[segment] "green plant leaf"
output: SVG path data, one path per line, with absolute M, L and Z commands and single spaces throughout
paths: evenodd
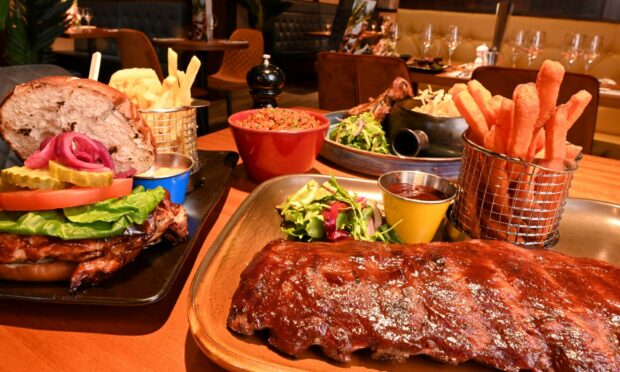
M 9 7 L 6 26 L 7 30 L 7 41 L 6 52 L 7 60 L 11 65 L 46 63 L 53 63 L 54 56 L 51 47 L 55 39 L 63 34 L 69 25 L 69 21 L 66 16 L 67 11 L 73 4 L 69 1 L 47 0 L 14 0 Z
M 0 31 L 4 30 L 6 26 L 8 18 L 9 12 L 9 5 L 10 1 L 8 0 L 4 0 L 0 1 Z

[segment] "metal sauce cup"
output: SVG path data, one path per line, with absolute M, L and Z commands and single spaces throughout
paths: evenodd
M 443 178 L 432 174 L 416 171 L 395 171 L 381 175 L 377 181 L 382 191 L 384 208 L 387 222 L 392 225 L 402 241 L 409 244 L 430 242 L 433 238 L 445 215 L 448 208 L 455 198 L 457 191 L 457 186 Z M 403 197 L 388 190 L 388 186 L 401 183 L 431 187 L 443 194 L 445 198 L 438 200 L 422 200 Z
M 134 176 L 134 186 L 141 185 L 148 189 L 152 189 L 161 186 L 169 192 L 171 201 L 178 204 L 182 204 L 184 202 L 190 174 L 193 164 L 192 159 L 185 155 L 177 153 L 159 153 L 151 170 L 155 170 L 162 167 L 178 168 L 180 172 L 169 176 L 155 177 L 146 175 L 150 170 L 144 173 Z

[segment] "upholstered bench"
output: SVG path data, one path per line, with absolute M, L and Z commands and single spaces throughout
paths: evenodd
M 308 77 L 314 78 L 314 65 L 317 53 L 327 49 L 329 40 L 326 38 L 311 36 L 305 33 L 309 32 L 325 30 L 325 23 L 333 21 L 337 5 L 304 1 L 291 1 L 293 5 L 286 11 L 275 18 L 273 28 L 273 32 L 266 34 L 266 51 L 272 54 L 274 63 L 283 68 L 287 76 L 287 80 L 304 80 Z

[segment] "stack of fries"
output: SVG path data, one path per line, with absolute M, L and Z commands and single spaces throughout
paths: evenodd
M 126 94 L 133 104 L 139 108 L 142 116 L 154 134 L 156 146 L 159 152 L 177 152 L 192 157 L 196 170 L 198 166 L 198 160 L 196 148 L 196 109 L 192 105 L 191 88 L 199 71 L 201 64 L 197 57 L 192 57 L 185 72 L 178 69 L 178 54 L 169 48 L 168 53 L 168 75 L 161 83 L 154 69 L 144 68 L 136 68 L 119 70 L 112 75 L 109 85 Z
M 479 151 L 471 146 L 465 152 L 459 181 L 462 189 L 453 212 L 457 225 L 474 237 L 501 239 L 527 246 L 537 247 L 548 246 L 555 241 L 562 210 L 581 147 L 567 143 L 566 136 L 569 129 L 577 120 L 591 100 L 591 94 L 582 90 L 573 95 L 568 102 L 555 107 L 564 72 L 563 66 L 557 62 L 545 60 L 538 74 L 536 83 L 521 84 L 515 88 L 512 99 L 491 95 L 489 91 L 477 81 L 473 80 L 466 84 L 457 84 L 450 90 L 457 108 L 470 126 L 466 138 L 487 151 Z
M 191 59 L 186 72 L 177 70 L 178 62 L 178 54 L 169 48 L 168 51 L 168 75 L 161 83 L 159 80 L 155 71 L 149 68 L 135 68 L 119 70 L 113 74 L 108 85 L 126 94 L 135 106 L 142 110 L 167 109 L 190 106 L 191 104 L 191 88 L 199 70 L 201 64 L 198 58 L 194 56 Z

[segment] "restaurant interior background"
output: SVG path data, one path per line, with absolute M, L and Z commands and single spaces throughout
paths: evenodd
M 620 82 L 620 38 L 615 35 L 620 33 L 620 0 L 556 0 L 546 1 L 516 0 L 506 31 L 498 65 L 511 65 L 510 41 L 518 29 L 532 30 L 539 29 L 547 32 L 543 52 L 530 66 L 536 69 L 546 57 L 563 61 L 563 44 L 566 34 L 573 32 L 602 35 L 603 39 L 602 51 L 588 72 L 601 80 L 603 86 Z M 338 48 L 349 12 L 343 21 L 342 9 L 349 10 L 355 0 L 287 0 L 262 0 L 266 19 L 262 30 L 265 41 L 265 52 L 271 54 L 273 63 L 282 68 L 286 74 L 286 90 L 297 86 L 310 91 L 317 90 L 316 57 L 319 52 Z M 377 2 L 376 8 L 379 15 L 395 16 L 398 27 L 396 54 L 418 57 L 422 54 L 419 38 L 422 25 L 432 23 L 439 36 L 429 51 L 431 57 L 441 57 L 445 63 L 448 58 L 448 49 L 442 39 L 450 25 L 459 25 L 462 39 L 451 57 L 454 64 L 472 63 L 476 57 L 476 47 L 484 43 L 490 44 L 493 35 L 496 0 L 467 1 L 463 0 L 382 0 Z M 92 24 L 98 27 L 119 28 L 125 27 L 141 30 L 150 37 L 175 37 L 191 35 L 192 0 L 79 0 L 79 6 L 89 7 L 94 15 Z M 100 80 L 106 81 L 113 72 L 120 68 L 120 61 L 113 39 L 77 40 L 58 38 L 54 44 L 53 62 L 77 74 L 86 75 L 89 62 L 89 54 L 94 48 L 103 53 Z M 213 0 L 213 11 L 219 22 L 214 31 L 215 38 L 228 38 L 236 28 L 256 27 L 252 0 Z M 620 109 L 600 105 L 598 111 L 593 153 L 609 157 L 620 158 L 620 129 L 617 118 Z M 220 66 L 223 52 L 206 54 L 203 78 L 216 72 Z M 579 60 L 568 67 L 569 71 L 584 73 L 584 62 Z M 330 30 L 333 24 L 332 38 L 311 36 L 309 32 Z M 216 102 L 224 98 L 222 92 L 210 90 L 206 98 Z M 527 55 L 521 55 L 512 63 L 518 67 L 528 67 Z M 6 27 L 0 39 L 1 56 L 6 58 Z M 165 48 L 158 48 L 160 62 L 165 72 Z M 17 0 L 24 4 L 41 4 L 41 0 Z M 8 65 L 8 59 L 2 58 L 0 65 Z M 58 0 L 45 0 L 51 4 Z

